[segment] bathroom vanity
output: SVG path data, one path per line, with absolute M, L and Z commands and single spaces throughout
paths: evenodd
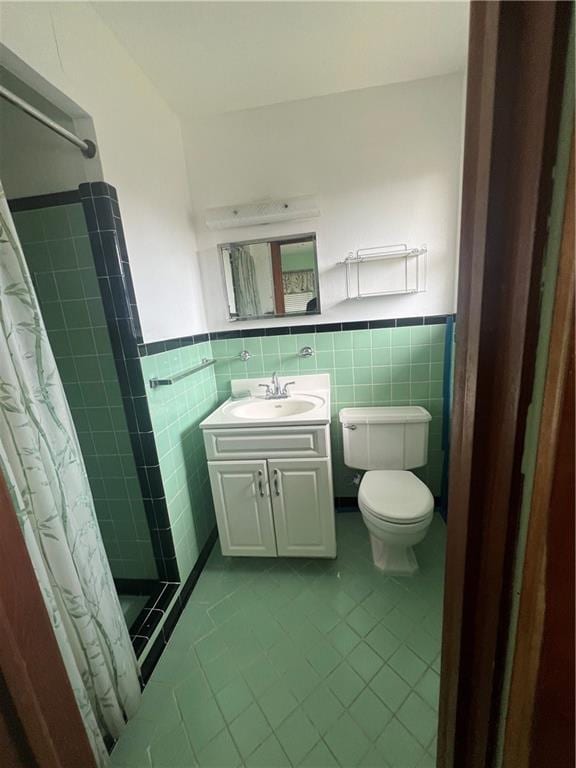
M 295 377 L 288 393 L 274 397 L 271 390 L 264 394 L 262 388 L 269 384 L 269 378 L 232 380 L 232 396 L 201 423 L 208 462 L 210 479 L 222 552 L 226 555 L 276 557 L 336 557 L 336 548 L 330 441 L 330 387 L 328 374 Z

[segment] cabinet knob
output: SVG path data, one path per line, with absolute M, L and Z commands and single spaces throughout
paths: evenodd
M 275 494 L 277 496 L 281 495 L 280 494 L 278 479 L 279 473 L 278 469 L 274 469 L 273 475 L 274 479 L 273 478 Z
M 353 430 L 352 431 L 357 429 L 357 425 L 353 424 L 343 424 L 344 428 L 351 430 Z

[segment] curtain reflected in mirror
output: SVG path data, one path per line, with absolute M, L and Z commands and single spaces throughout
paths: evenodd
M 320 312 L 316 243 L 315 235 L 304 235 L 296 237 L 224 244 L 219 246 L 221 257 L 230 319 L 245 319 L 272 316 L 315 314 Z
M 230 252 L 230 261 L 237 313 L 241 316 L 259 316 L 263 313 L 259 293 L 255 262 L 249 247 L 245 246 L 234 246 Z

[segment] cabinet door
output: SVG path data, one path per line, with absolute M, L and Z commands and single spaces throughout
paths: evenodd
M 210 479 L 222 553 L 226 555 L 269 556 L 277 555 L 268 484 L 266 460 L 252 460 L 236 462 L 229 461 L 208 462 Z
M 330 459 L 277 459 L 268 461 L 268 467 L 278 554 L 282 556 L 335 557 L 336 553 L 334 510 Z

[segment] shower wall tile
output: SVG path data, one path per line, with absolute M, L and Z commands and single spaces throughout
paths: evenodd
M 140 358 L 166 500 L 171 531 L 174 542 L 180 579 L 186 581 L 215 524 L 208 472 L 202 435 L 198 425 L 219 403 L 214 368 L 205 368 L 169 386 L 149 388 L 149 380 L 156 377 L 163 378 L 196 366 L 201 360 L 212 356 L 210 341 L 169 350 Z
M 152 579 L 158 576 L 142 495 L 140 488 L 109 335 L 82 204 L 78 202 L 14 213 L 14 219 L 36 290 L 48 335 L 72 413 L 86 467 L 101 532 L 114 577 L 120 579 Z
M 79 191 L 87 224 L 97 277 L 113 353 L 140 489 L 144 502 L 159 578 L 177 582 L 179 574 L 162 479 L 139 357 L 138 344 L 141 340 L 141 330 L 116 190 L 104 182 L 80 184 Z

